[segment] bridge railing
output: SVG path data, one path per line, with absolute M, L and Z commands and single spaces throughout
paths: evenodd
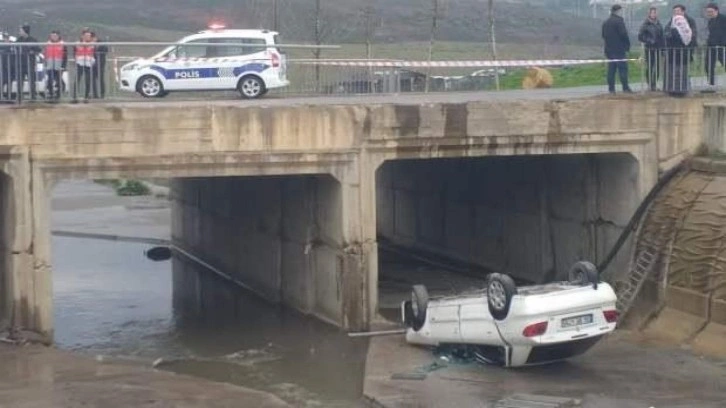
M 299 45 L 262 46 L 251 44 L 233 44 L 237 48 L 258 56 L 263 64 L 270 61 L 267 52 L 273 52 L 280 56 L 289 85 L 269 91 L 272 97 L 299 96 L 380 94 L 485 91 L 593 85 L 601 87 L 606 92 L 607 59 L 516 60 L 418 61 L 387 59 L 360 59 L 300 58 L 321 46 Z M 78 50 L 89 43 L 64 43 L 65 58 L 49 47 L 47 43 L 0 43 L 0 102 L 17 104 L 38 101 L 81 102 L 89 99 L 146 100 L 134 92 L 136 84 L 121 90 L 122 68 L 143 57 L 154 61 L 171 64 L 185 75 L 193 75 L 207 66 L 214 67 L 222 57 L 200 56 L 189 57 L 166 54 L 161 50 L 171 51 L 178 43 L 115 43 L 90 43 L 94 47 L 91 57 Z M 621 62 L 628 65 L 630 81 L 636 91 L 649 91 L 651 84 L 655 90 L 676 93 L 709 87 L 708 75 L 711 65 L 718 67 L 726 60 L 726 47 L 701 48 L 644 50 Z M 171 92 L 170 99 L 234 99 L 240 96 L 233 92 Z M 229 44 L 195 44 L 195 46 L 217 54 L 228 52 Z

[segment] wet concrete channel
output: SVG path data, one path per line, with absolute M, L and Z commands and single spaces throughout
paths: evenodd
M 394 380 L 391 376 L 437 363 L 437 357 L 428 350 L 407 346 L 400 336 L 352 339 L 334 328 L 279 306 L 273 306 L 223 281 L 186 260 L 177 258 L 164 262 L 151 262 L 142 255 L 151 244 L 108 241 L 55 235 L 53 241 L 55 328 L 56 347 L 76 355 L 113 357 L 117 361 L 182 374 L 180 378 L 163 380 L 188 389 L 195 378 L 259 390 L 273 395 L 295 407 L 353 407 L 374 404 L 393 407 L 462 406 L 494 407 L 499 399 L 519 393 L 573 397 L 589 407 L 722 407 L 726 397 L 726 363 L 704 359 L 682 349 L 638 343 L 635 335 L 619 334 L 584 356 L 567 363 L 532 369 L 508 370 L 476 364 L 446 364 L 420 381 Z M 170 209 L 165 199 L 150 197 L 117 197 L 111 189 L 87 180 L 59 183 L 54 192 L 52 225 L 55 231 L 169 239 Z M 413 281 L 426 284 L 432 295 L 455 293 L 481 287 L 481 279 L 444 270 L 440 267 L 389 254 L 381 256 L 380 308 L 383 315 L 396 320 L 401 299 L 408 296 Z M 200 297 L 194 303 L 174 295 L 175 280 L 200 279 Z M 216 398 L 238 398 L 232 389 L 216 391 Z M 20 404 L 2 405 L 3 388 L 0 384 L 0 406 L 24 406 Z M 25 368 L 20 375 L 34 376 Z M 89 406 L 97 406 L 89 396 Z
M 155 362 L 158 369 L 251 388 L 271 393 L 294 406 L 317 407 L 356 406 L 360 404 L 367 346 L 367 339 L 353 339 L 332 327 L 282 307 L 271 305 L 219 279 L 211 273 L 188 261 L 176 258 L 171 261 L 153 262 L 143 256 L 149 244 L 61 236 L 55 235 L 53 241 L 55 322 L 57 347 L 83 354 L 109 356 L 148 365 Z M 110 188 L 89 181 L 60 183 L 55 189 L 53 204 L 53 231 L 169 239 L 170 209 L 166 200 L 150 197 L 117 197 Z M 199 279 L 202 288 L 200 297 L 194 301 L 174 296 L 173 286 L 176 279 Z M 172 263 L 177 272 L 172 274 Z

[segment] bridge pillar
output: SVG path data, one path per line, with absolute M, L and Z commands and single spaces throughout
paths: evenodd
M 342 200 L 341 204 L 343 229 L 343 245 L 341 270 L 342 322 L 343 327 L 354 331 L 367 329 L 377 310 L 378 258 L 378 251 L 376 241 L 375 187 L 373 172 L 369 176 L 364 176 L 359 182 L 341 181 Z
M 28 148 L 22 147 L 3 147 L 0 151 L 0 162 L 2 173 L 0 177 L 0 216 L 2 220 L 2 229 L 0 235 L 0 305 L 0 329 L 5 328 L 31 331 L 40 334 L 46 341 L 51 342 L 53 337 L 53 314 L 49 216 L 49 181 L 45 179 L 41 171 L 33 167 Z
M 172 239 L 177 246 L 193 254 L 269 301 L 278 302 L 343 328 L 356 331 L 367 328 L 375 310 L 377 275 L 377 248 L 375 242 L 375 206 L 373 174 L 361 179 L 357 163 L 309 174 L 262 176 L 216 177 L 175 180 L 172 184 Z M 195 302 L 204 302 L 204 295 L 183 270 L 175 270 L 175 298 L 180 299 L 179 306 L 189 310 L 195 310 Z

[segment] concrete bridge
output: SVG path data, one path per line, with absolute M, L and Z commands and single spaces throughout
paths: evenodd
M 352 330 L 366 329 L 377 310 L 377 243 L 381 239 L 493 268 L 536 282 L 564 275 L 575 259 L 601 260 L 661 172 L 697 150 L 703 139 L 704 106 L 710 99 L 698 96 L 682 99 L 642 96 L 598 97 L 553 91 L 522 99 L 523 94 L 464 94 L 391 96 L 345 99 L 334 98 L 204 102 L 134 103 L 8 107 L 0 109 L 2 234 L 0 238 L 0 324 L 23 327 L 53 338 L 49 194 L 56 181 L 71 178 L 173 178 L 173 239 L 176 244 L 250 285 L 266 297 Z M 628 253 L 620 254 L 613 268 L 620 271 L 628 263 Z M 175 290 L 190 289 L 195 283 L 175 279 Z

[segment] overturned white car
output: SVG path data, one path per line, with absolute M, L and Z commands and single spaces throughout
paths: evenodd
M 476 348 L 476 358 L 487 363 L 510 367 L 544 364 L 569 358 L 584 353 L 606 335 L 615 329 L 618 317 L 616 306 L 616 296 L 610 285 L 599 280 L 599 275 L 594 265 L 588 262 L 578 262 L 570 270 L 569 281 L 517 287 L 510 276 L 496 273 L 489 275 L 486 290 L 455 296 L 429 299 L 426 288 L 422 285 L 414 285 L 412 299 L 401 304 L 402 319 L 407 328 L 406 341 L 412 344 L 434 346 L 455 344 L 470 345 Z

